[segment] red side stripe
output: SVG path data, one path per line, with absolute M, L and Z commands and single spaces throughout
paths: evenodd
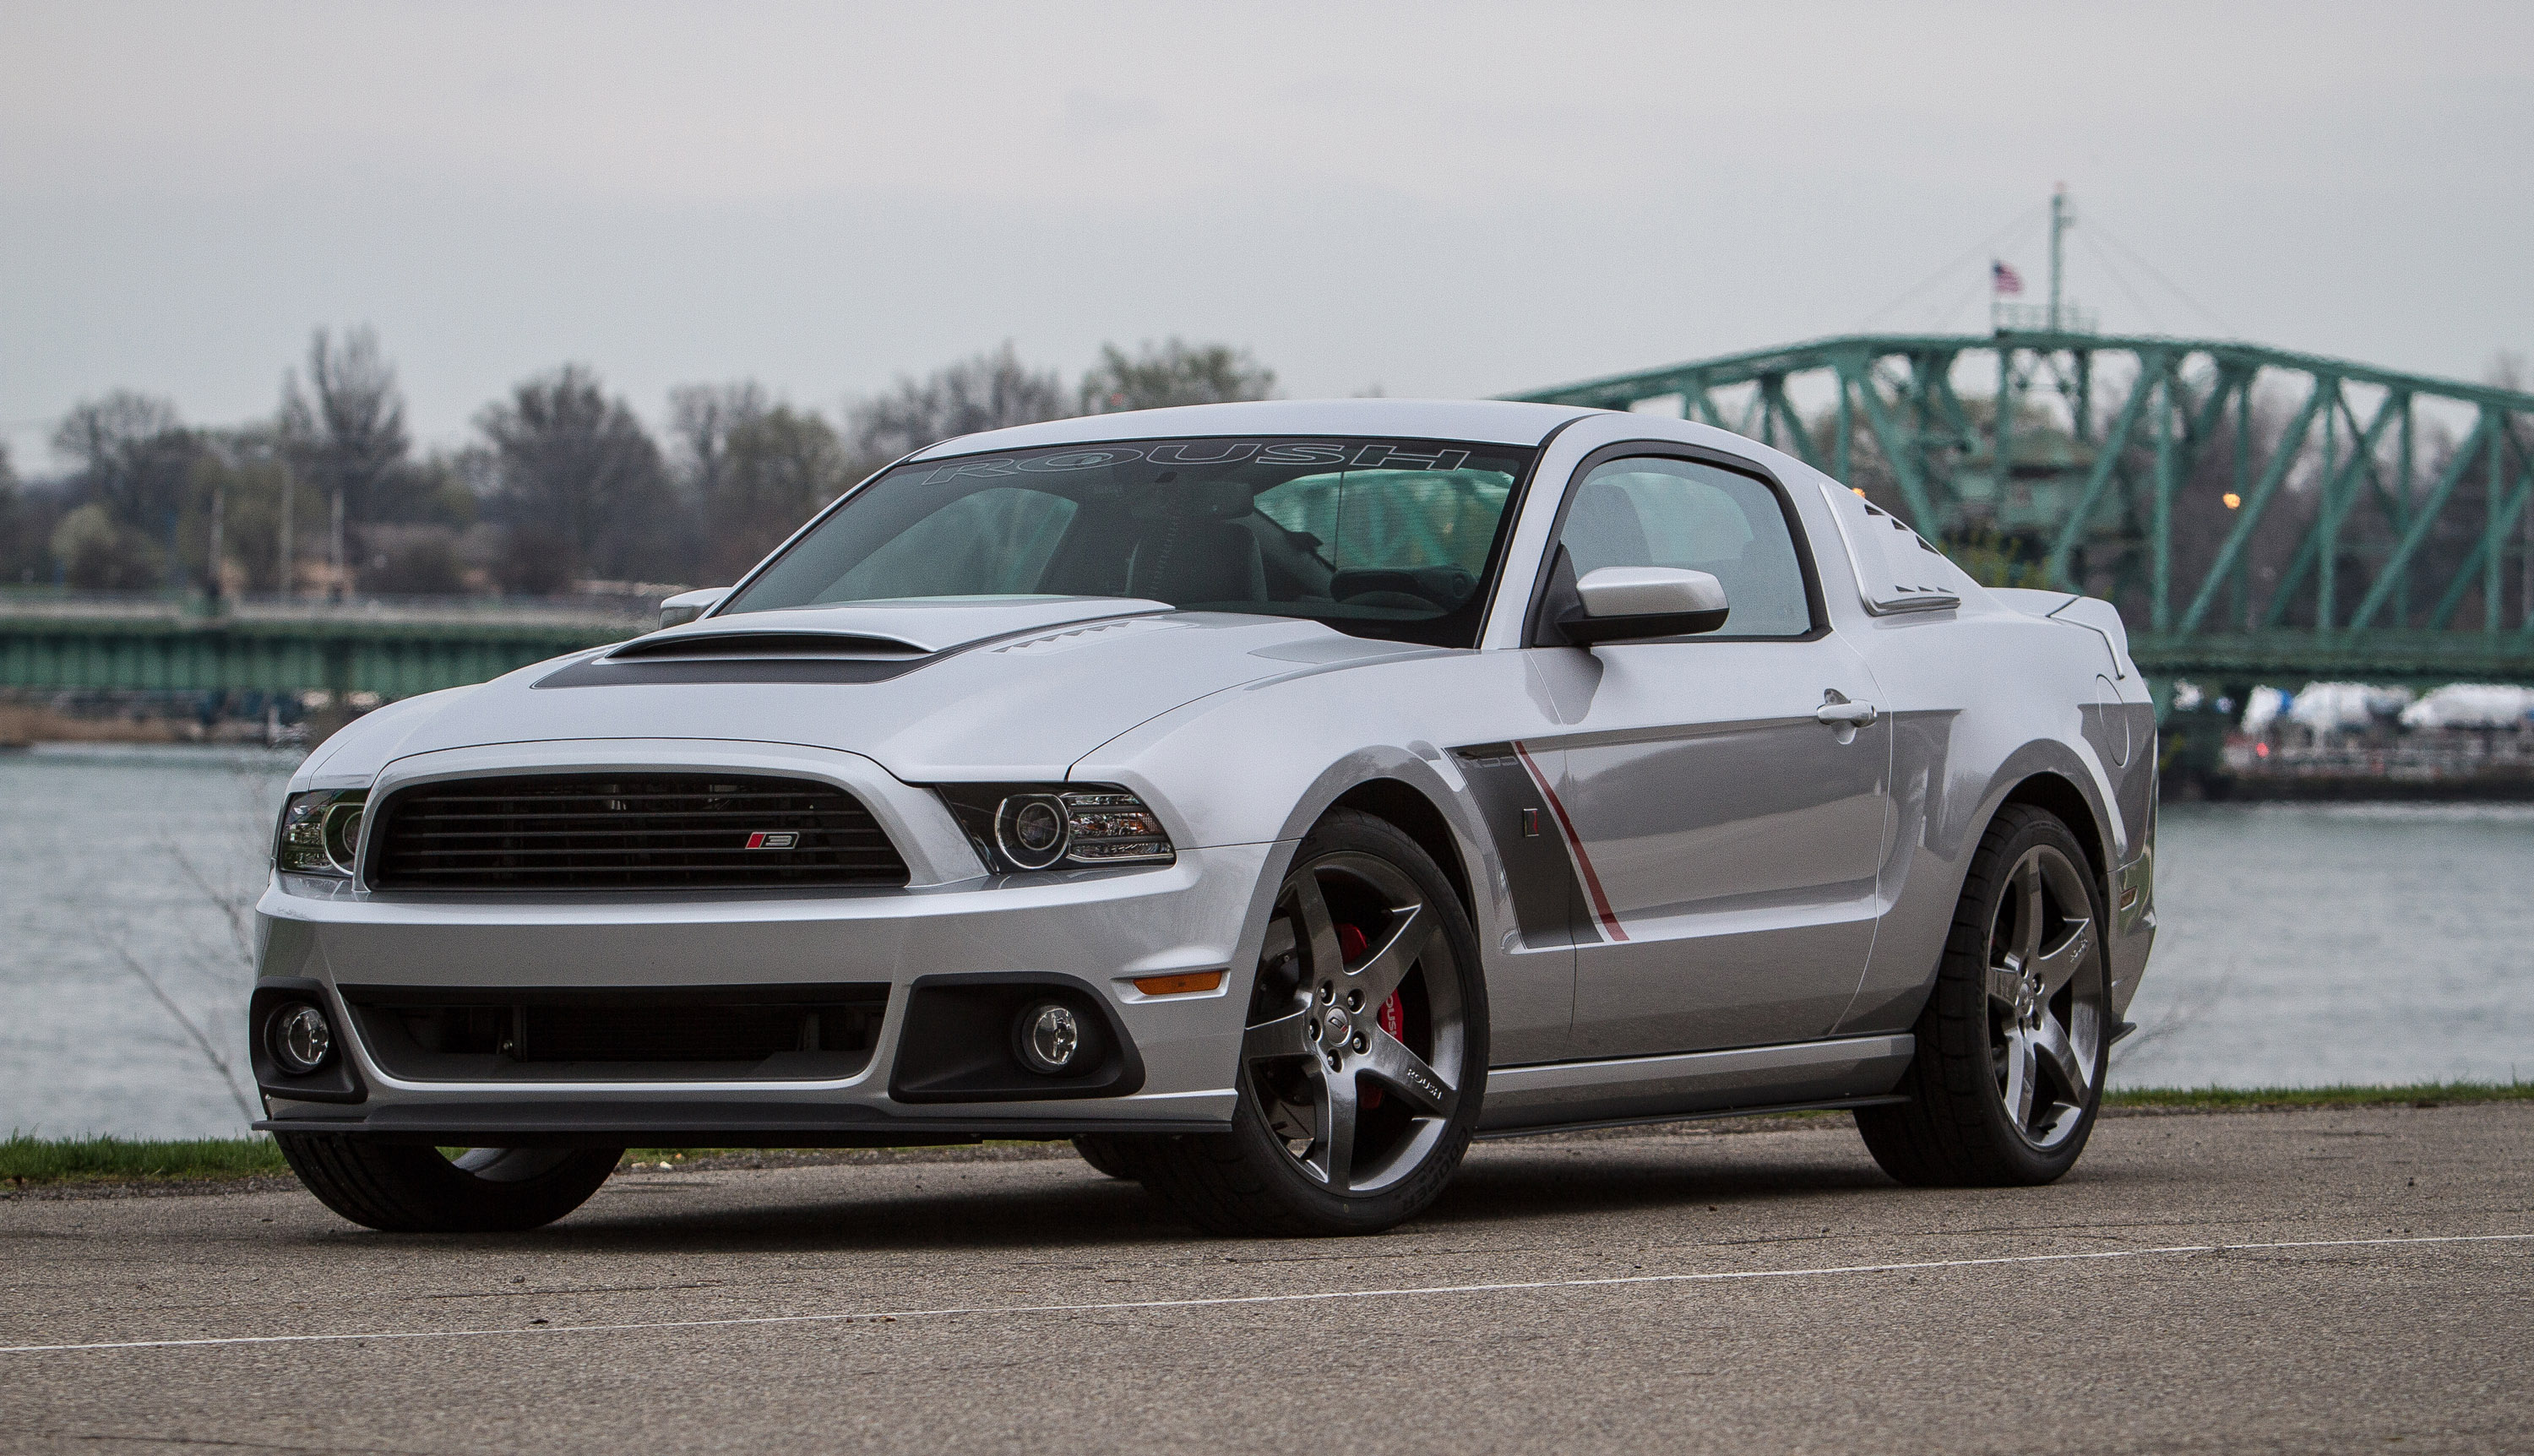
M 1567 812 L 1543 773 L 1521 743 L 1515 742 L 1513 748 L 1548 803 L 1593 903 L 1598 921 L 1608 939 L 1624 942 L 1629 938 L 1611 908 L 1593 865 Z

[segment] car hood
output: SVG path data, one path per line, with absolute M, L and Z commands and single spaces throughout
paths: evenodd
M 1090 750 L 1140 723 L 1210 693 L 1309 667 L 1426 648 L 1348 637 L 1312 621 L 1176 611 L 1161 602 L 1008 598 L 990 603 L 872 604 L 723 616 L 519 670 L 480 686 L 396 705 L 345 730 L 346 743 L 316 768 L 328 778 L 370 771 L 395 758 L 452 749 L 563 740 L 694 738 L 799 744 L 861 754 L 909 783 L 957 779 L 1055 780 Z

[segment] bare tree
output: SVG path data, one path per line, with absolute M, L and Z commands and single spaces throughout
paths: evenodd
M 571 365 L 515 386 L 511 398 L 489 405 L 477 422 L 493 449 L 498 486 L 495 513 L 509 524 L 512 539 L 501 576 L 513 590 L 547 593 L 565 589 L 578 573 L 631 576 L 676 570 L 676 558 L 689 538 L 659 450 L 626 400 L 607 398 L 596 376 L 583 366 Z
M 729 470 L 721 489 L 705 503 L 705 573 L 714 580 L 728 580 L 764 556 L 822 506 L 843 492 L 854 479 L 842 441 L 832 426 L 816 412 L 778 405 L 731 432 Z
M 38 534 L 44 521 L 24 496 L 5 444 L 0 444 L 0 581 L 32 580 L 45 544 Z
M 258 1118 L 251 1077 L 225 1029 L 243 1009 L 256 978 L 259 960 L 253 911 L 263 887 L 274 792 L 279 786 L 276 761 L 234 759 L 229 764 L 233 800 L 217 818 L 225 823 L 224 841 L 189 849 L 172 826 L 162 826 L 155 846 L 191 892 L 191 902 L 154 916 L 149 943 L 136 939 L 132 922 L 101 900 L 82 904 L 91 939 L 140 984 L 217 1081 L 247 1123 Z M 217 913 L 219 934 L 208 938 L 204 932 L 204 908 Z M 183 931 L 185 946 L 171 946 L 165 938 L 171 928 Z M 204 1015 L 199 1001 L 208 987 L 215 1011 Z
M 172 401 L 119 390 L 97 399 L 80 402 L 65 414 L 53 436 L 53 449 L 76 465 L 75 491 L 84 499 L 101 504 L 122 523 L 145 530 L 162 527 L 166 517 L 181 510 L 196 442 L 183 427 Z
M 1273 371 L 1260 364 L 1248 351 L 1224 344 L 1189 345 L 1175 336 L 1159 346 L 1148 341 L 1131 357 L 1113 343 L 1104 345 L 1102 361 L 1086 375 L 1079 389 L 1084 413 L 1093 413 L 1270 398 L 1277 379 Z
M 64 415 L 54 434 L 53 449 L 76 466 L 70 496 L 80 503 L 53 531 L 52 549 L 74 585 L 127 589 L 149 585 L 174 567 L 167 552 L 188 505 L 200 439 L 183 427 L 172 402 L 125 390 L 76 405 Z
M 1073 415 L 1061 377 L 1054 371 L 1034 371 L 1020 362 L 1010 341 L 1001 348 L 944 368 L 920 381 L 903 377 L 890 393 L 849 404 L 846 418 L 858 462 L 873 466 L 929 445 L 966 434 Z
M 752 380 L 720 385 L 692 385 L 673 388 L 669 394 L 672 469 L 690 500 L 704 507 L 722 491 L 730 466 L 730 441 L 733 434 L 762 416 L 769 408 L 764 388 Z
M 331 500 L 340 500 L 345 516 L 358 522 L 396 509 L 410 449 L 402 399 L 393 367 L 382 355 L 374 330 L 363 327 L 346 331 L 338 342 L 323 328 L 313 334 L 308 355 L 306 389 L 296 374 L 286 375 L 279 423 L 300 476 Z

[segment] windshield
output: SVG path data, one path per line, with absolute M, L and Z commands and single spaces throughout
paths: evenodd
M 1155 599 L 1182 608 L 1312 618 L 1357 636 L 1474 647 L 1510 498 L 1534 452 L 1502 445 L 1408 440 L 1227 438 L 1108 443 L 910 462 L 867 485 L 779 556 L 723 610 L 747 612 L 856 602 L 1052 595 Z

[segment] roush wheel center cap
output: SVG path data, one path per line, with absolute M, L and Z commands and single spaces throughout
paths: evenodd
M 1353 1037 L 1352 1021 L 1344 1010 L 1331 1010 L 1325 1017 L 1325 1032 L 1328 1042 L 1333 1046 L 1343 1044 Z

